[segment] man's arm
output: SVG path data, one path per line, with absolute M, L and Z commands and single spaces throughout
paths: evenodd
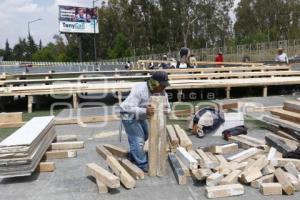
M 125 112 L 132 114 L 138 115 L 145 114 L 147 113 L 147 109 L 142 107 L 140 107 L 141 95 L 140 97 L 139 92 L 140 92 L 137 86 L 134 86 L 131 91 L 129 95 L 126 99 L 120 106 L 122 111 Z

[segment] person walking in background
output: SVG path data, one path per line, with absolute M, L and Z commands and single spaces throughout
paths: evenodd
M 288 54 L 284 53 L 284 49 L 283 48 L 279 48 L 278 51 L 278 53 L 275 59 L 276 62 L 282 63 L 289 64 L 289 60 L 287 55 Z
M 224 58 L 222 52 L 220 52 L 216 55 L 215 60 L 215 62 L 222 63 L 220 62 L 224 62 Z

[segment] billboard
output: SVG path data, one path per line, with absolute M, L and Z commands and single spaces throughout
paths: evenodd
M 95 8 L 78 7 L 70 6 L 59 6 L 59 21 L 60 27 L 59 31 L 63 33 L 99 33 L 98 22 L 98 18 L 97 9 Z

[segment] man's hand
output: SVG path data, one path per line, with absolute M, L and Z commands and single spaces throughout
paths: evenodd
M 149 105 L 148 104 L 146 112 L 148 116 L 153 116 L 155 112 L 155 108 L 153 106 Z

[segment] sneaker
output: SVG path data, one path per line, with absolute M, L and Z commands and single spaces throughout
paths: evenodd
M 197 136 L 200 138 L 204 138 L 204 136 L 205 136 L 203 131 L 199 131 L 198 129 Z

